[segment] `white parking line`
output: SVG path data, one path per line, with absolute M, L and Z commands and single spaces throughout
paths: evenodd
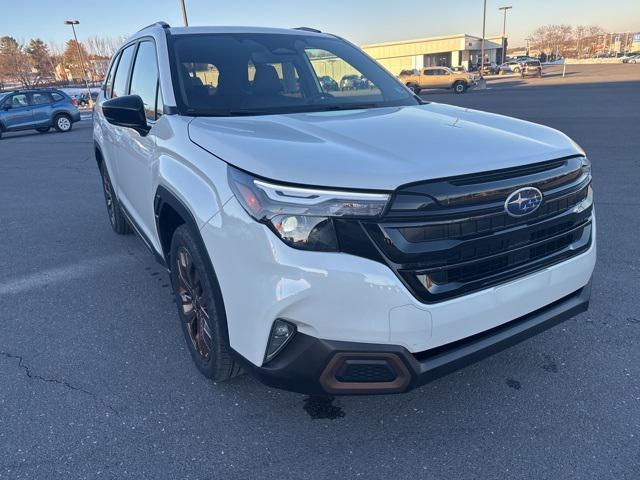
M 129 257 L 123 254 L 115 254 L 110 256 L 87 260 L 82 262 L 61 267 L 44 270 L 36 273 L 0 283 L 0 297 L 7 295 L 11 295 L 37 289 L 45 286 L 70 280 L 75 280 L 92 275 L 115 262 Z

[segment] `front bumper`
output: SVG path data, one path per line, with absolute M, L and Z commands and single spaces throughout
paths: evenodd
M 290 343 L 273 361 L 261 367 L 245 361 L 245 367 L 264 383 L 277 388 L 308 394 L 382 394 L 406 392 L 504 349 L 552 327 L 588 309 L 591 287 L 590 283 L 584 287 L 557 301 L 540 309 L 492 329 L 455 342 L 422 352 L 410 353 L 406 348 L 396 345 L 374 344 L 324 340 L 300 333 L 296 334 Z

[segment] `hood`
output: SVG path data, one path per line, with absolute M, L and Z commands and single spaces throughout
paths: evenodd
M 346 111 L 241 117 L 198 117 L 189 124 L 189 136 L 194 143 L 230 164 L 259 176 L 282 182 L 316 186 L 377 190 L 392 190 L 403 184 L 432 179 L 506 168 L 549 160 L 582 153 L 579 147 L 565 135 L 551 128 L 499 115 L 440 104 L 432 103 L 424 105 Z

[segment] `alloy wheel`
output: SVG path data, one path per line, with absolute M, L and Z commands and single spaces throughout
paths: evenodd
M 71 126 L 71 122 L 70 121 L 67 117 L 62 116 L 58 118 L 57 122 L 57 126 L 58 126 L 60 130 L 65 131 L 69 130 Z
M 108 175 L 107 176 L 106 171 L 103 175 L 103 187 L 105 198 L 106 205 L 110 221 L 114 226 L 116 222 L 114 199 L 110 182 Z
M 213 342 L 210 324 L 209 310 L 197 269 L 194 264 L 190 252 L 184 247 L 179 247 L 176 257 L 177 291 L 180 301 L 180 306 L 189 336 L 194 348 L 205 361 L 210 358 Z

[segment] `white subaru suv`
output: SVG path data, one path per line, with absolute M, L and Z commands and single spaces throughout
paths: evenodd
M 134 230 L 170 274 L 185 337 L 195 364 L 206 377 L 220 382 L 248 370 L 268 385 L 309 394 L 402 393 L 546 329 L 587 309 L 596 250 L 590 163 L 579 146 L 557 130 L 515 119 L 421 100 L 361 50 L 341 38 L 314 30 L 218 27 L 172 28 L 161 21 L 136 33 L 116 53 L 94 110 L 95 155 L 102 177 L 108 214 L 113 230 L 122 235 Z M 358 88 L 345 91 L 330 87 L 349 74 L 363 79 Z

